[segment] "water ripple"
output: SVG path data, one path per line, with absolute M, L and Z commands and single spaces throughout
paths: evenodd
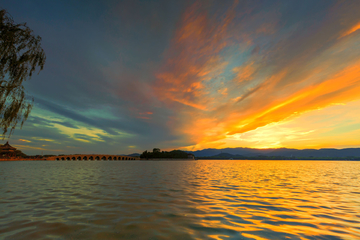
M 274 239 L 360 239 L 360 183 L 358 175 L 360 171 L 360 162 L 292 161 L 194 161 L 146 162 L 142 161 L 124 162 L 0 162 L 0 239 L 8 240 L 19 239 L 217 239 L 253 239 L 257 240 Z

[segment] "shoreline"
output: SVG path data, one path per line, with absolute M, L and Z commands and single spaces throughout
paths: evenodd
M 0 159 L 0 163 L 2 161 L 48 161 L 45 159 Z
M 235 161 L 286 161 L 347 161 L 345 162 L 352 161 L 360 161 L 360 160 L 356 160 L 350 159 L 349 160 L 345 159 L 180 159 L 172 158 L 174 159 L 169 158 L 163 159 L 159 158 L 161 159 L 139 159 L 135 161 L 191 161 L 206 160 L 210 160 Z M 119 160 L 58 160 L 38 159 L 0 159 L 0 162 L 4 162 L 23 161 L 41 161 L 62 162 L 97 162 L 101 161 L 112 162 L 116 162 Z M 125 160 L 121 160 L 119 161 L 123 161 Z
M 149 159 L 139 159 L 142 161 L 195 161 L 198 159 L 182 158 L 153 158 Z

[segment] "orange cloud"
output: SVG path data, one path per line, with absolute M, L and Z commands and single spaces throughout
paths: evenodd
M 359 22 L 356 24 L 347 31 L 340 36 L 340 38 L 344 37 L 351 34 L 360 29 L 360 22 Z
M 237 75 L 234 80 L 238 82 L 247 81 L 252 80 L 253 78 L 254 72 L 255 74 L 256 68 L 254 67 L 254 63 L 253 61 L 248 63 L 243 66 L 237 67 L 232 70 L 236 73 L 237 73 Z
M 235 135 L 248 132 L 321 108 L 325 108 L 335 103 L 344 103 L 360 98 L 360 62 L 358 58 L 357 41 L 350 38 L 339 39 L 321 48 L 327 38 L 321 31 L 311 38 L 304 38 L 303 42 L 295 42 L 301 35 L 288 41 L 282 40 L 270 47 L 261 49 L 255 42 L 259 36 L 264 36 L 266 26 L 272 26 L 271 31 L 267 32 L 273 34 L 276 29 L 276 19 L 266 24 L 258 24 L 256 17 L 268 20 L 263 15 L 259 14 L 250 21 L 254 23 L 254 28 L 243 26 L 244 22 L 236 22 L 232 6 L 220 21 L 213 21 L 216 17 L 210 17 L 199 4 L 195 4 L 185 12 L 168 52 L 166 62 L 157 75 L 157 80 L 153 88 L 159 99 L 176 112 L 176 117 L 169 120 L 169 124 L 177 135 L 185 134 L 189 143 L 187 149 L 196 149 L 226 146 L 228 139 Z M 233 55 L 238 55 L 243 65 L 236 64 Z M 309 131 L 294 131 L 293 135 L 301 136 Z M 265 146 L 283 146 L 275 140 Z M 339 31 L 335 31 L 331 37 L 339 35 Z M 352 33 L 360 28 L 352 27 Z M 303 51 L 296 49 L 300 44 Z M 353 47 L 354 51 L 347 51 Z
M 194 123 L 192 128 L 187 124 L 188 133 L 192 132 L 194 136 L 193 142 L 196 142 L 198 145 L 205 146 L 210 142 L 215 142 L 225 138 L 230 135 L 247 132 L 272 123 L 281 121 L 291 116 L 301 114 L 301 113 L 329 106 L 337 102 L 345 102 L 360 98 L 359 92 L 360 90 L 360 60 L 336 74 L 330 79 L 317 85 L 304 88 L 283 99 L 270 100 L 266 95 L 270 95 L 274 90 L 270 85 L 274 85 L 279 80 L 275 78 L 274 82 L 263 88 L 256 94 L 265 97 L 262 101 L 257 98 L 249 99 L 248 108 L 243 111 L 237 111 L 232 108 L 233 111 L 229 111 L 228 117 L 219 119 L 214 117 L 211 121 L 203 121 L 199 119 Z M 250 101 L 261 101 L 260 103 Z
M 357 112 L 353 109 L 360 109 L 360 100 L 354 101 L 347 104 L 335 104 L 319 110 L 306 112 L 300 116 L 287 118 L 286 120 L 277 123 L 273 123 L 244 133 L 228 135 L 225 140 L 227 147 L 238 147 L 240 143 L 244 147 L 264 147 L 271 148 L 275 147 L 306 148 L 322 148 L 326 147 L 339 148 L 344 148 L 355 147 L 359 145 L 360 141 L 358 137 L 360 132 L 360 120 Z
M 227 31 L 228 25 L 233 17 L 230 9 L 223 20 L 219 22 L 211 18 L 207 13 L 202 10 L 203 6 L 198 2 L 190 7 L 184 14 L 181 20 L 181 26 L 176 32 L 170 48 L 167 54 L 167 61 L 157 76 L 158 81 L 154 84 L 154 90 L 159 99 L 163 101 L 170 106 L 175 107 L 174 103 L 180 103 L 177 108 L 181 108 L 182 106 L 187 106 L 195 108 L 199 110 L 208 110 L 211 103 L 211 98 L 204 98 L 212 89 L 210 81 L 220 75 L 228 64 L 218 53 L 227 46 Z
M 227 93 L 228 89 L 226 88 L 222 88 L 224 89 L 220 89 L 217 91 L 221 94 L 225 96 L 228 95 L 228 91 Z
M 154 113 L 152 112 L 148 111 L 150 112 L 140 112 L 137 114 L 141 116 L 137 116 L 137 118 L 142 119 L 151 119 L 149 115 L 151 115 Z M 133 111 L 137 111 L 137 109 L 133 109 Z

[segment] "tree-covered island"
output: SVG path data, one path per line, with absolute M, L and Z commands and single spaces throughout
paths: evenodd
M 140 156 L 141 159 L 150 159 L 165 158 L 184 159 L 194 159 L 194 155 L 180 150 L 173 150 L 168 152 L 166 151 L 160 151 L 160 149 L 158 148 L 154 148 L 152 152 L 144 151 Z

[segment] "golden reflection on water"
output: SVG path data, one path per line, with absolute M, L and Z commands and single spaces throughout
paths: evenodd
M 207 161 L 132 162 L 2 162 L 0 168 L 0 239 L 201 239 L 360 239 L 360 183 L 359 178 L 360 162 L 320 161 L 211 161 Z

